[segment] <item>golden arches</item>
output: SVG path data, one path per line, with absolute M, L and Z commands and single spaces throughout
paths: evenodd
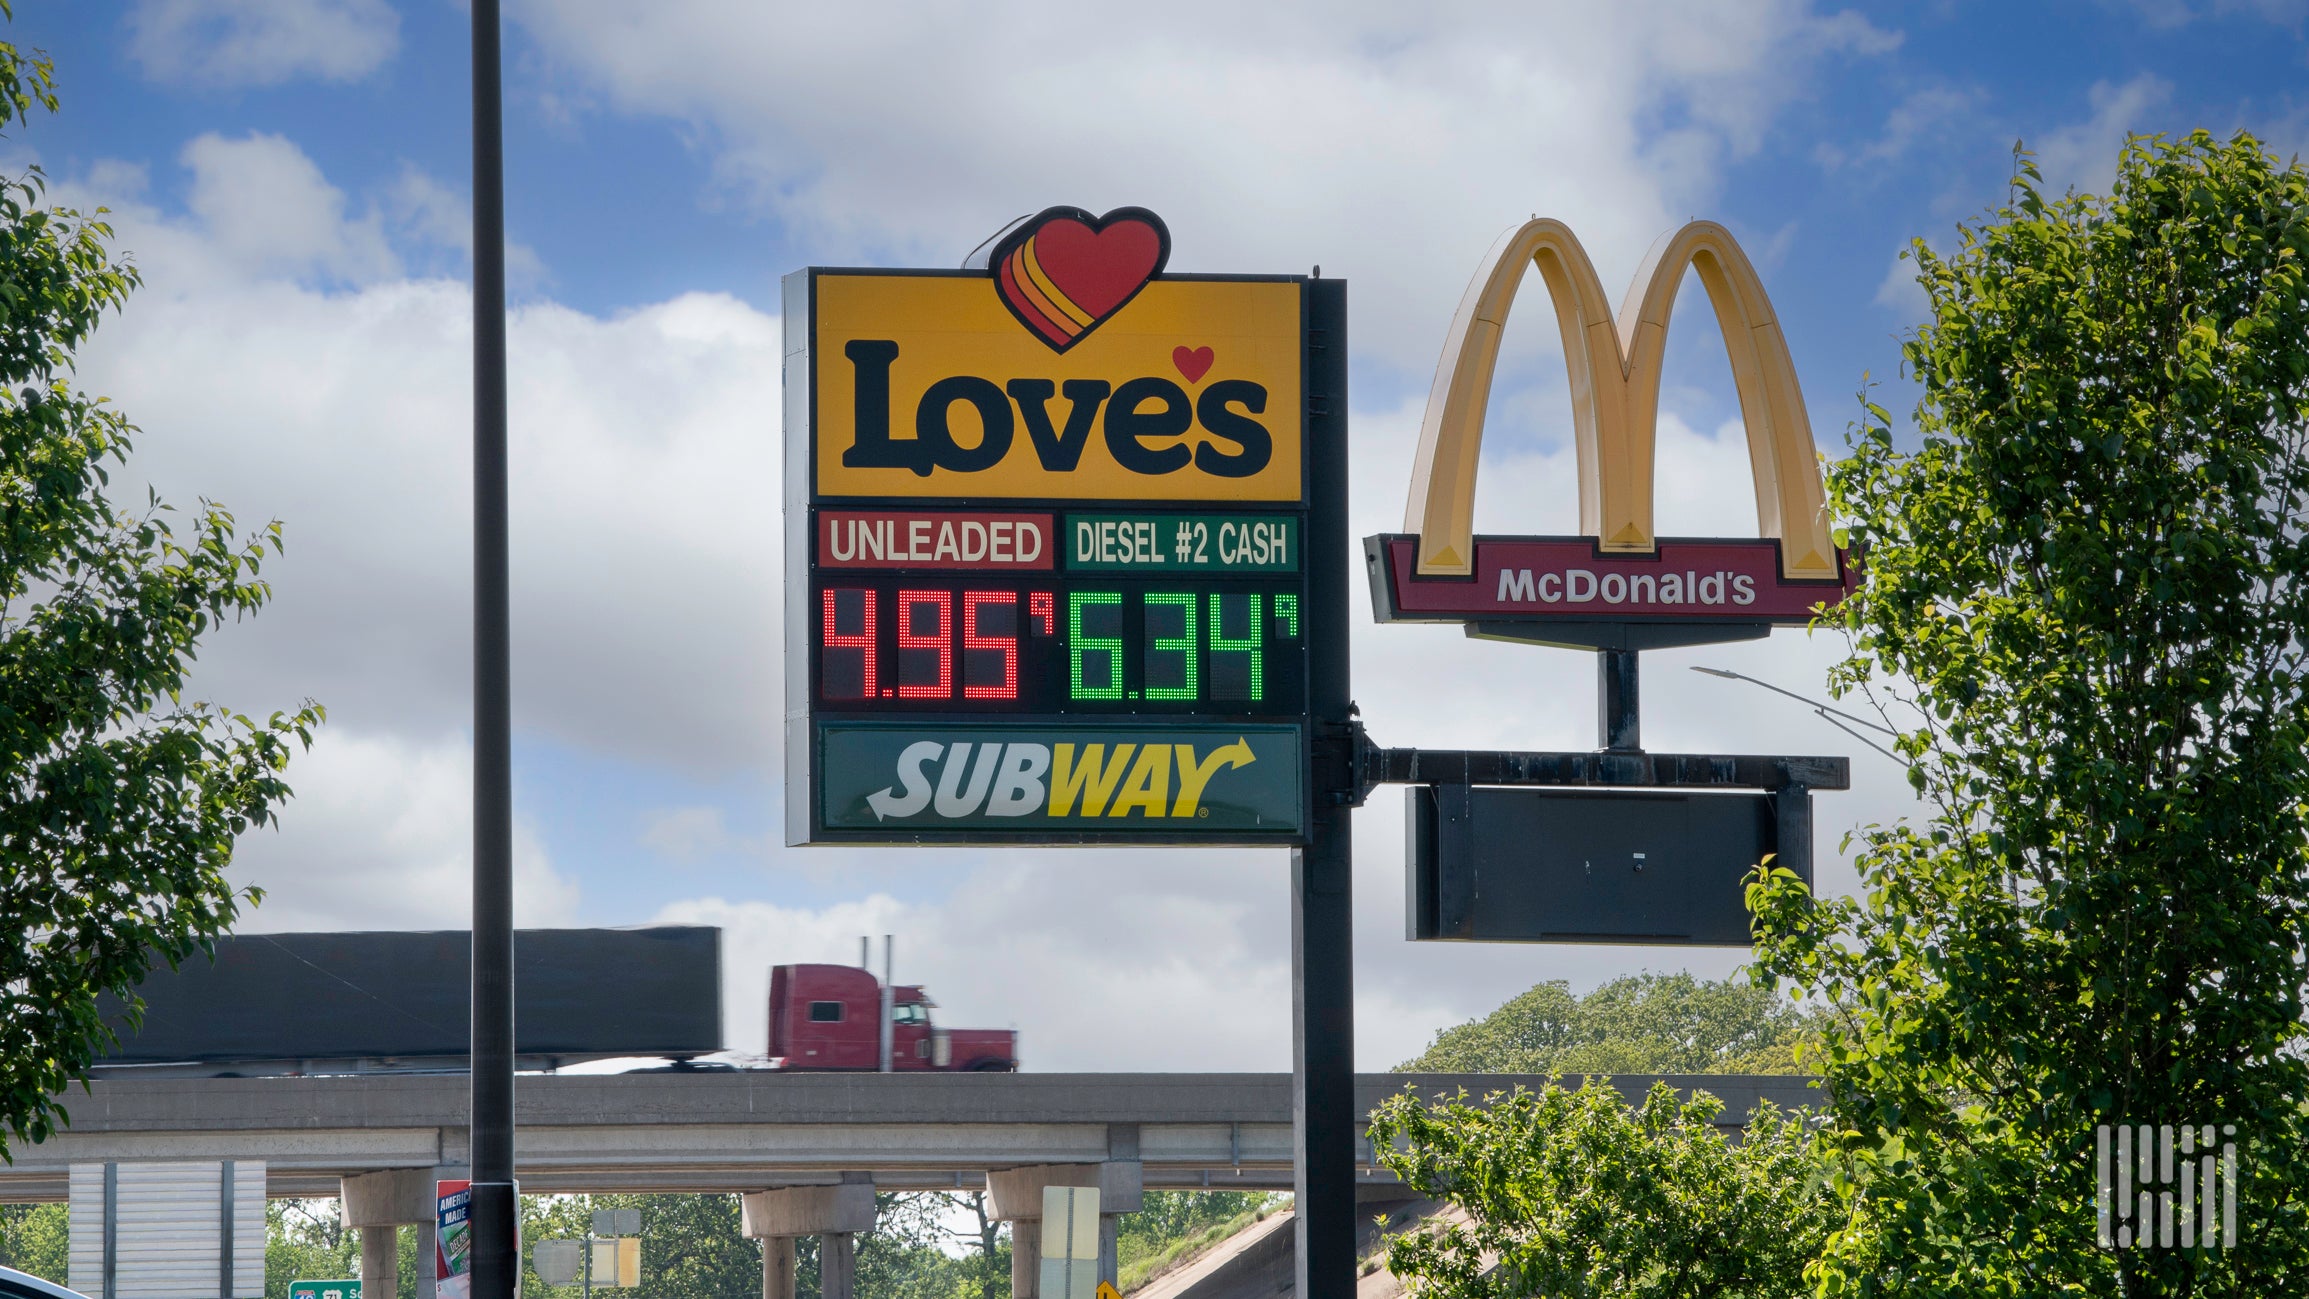
M 1538 266 L 1554 306 L 1568 369 L 1574 413 L 1582 530 L 1611 552 L 1653 551 L 1653 463 L 1661 363 L 1670 315 L 1685 266 L 1694 267 L 1715 310 L 1730 359 L 1748 440 L 1760 535 L 1781 539 L 1784 578 L 1834 580 L 1840 571 L 1827 524 L 1818 460 L 1791 358 L 1760 279 L 1728 231 L 1713 222 L 1691 222 L 1656 247 L 1633 281 L 1616 323 L 1593 265 L 1569 227 L 1552 219 L 1535 219 L 1501 237 L 1472 281 L 1447 338 L 1425 413 L 1404 528 L 1420 537 L 1416 571 L 1422 575 L 1468 575 L 1473 571 L 1472 514 L 1483 425 L 1505 320 L 1527 266 Z

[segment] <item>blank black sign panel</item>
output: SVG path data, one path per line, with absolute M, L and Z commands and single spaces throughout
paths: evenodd
M 122 1041 L 100 1064 L 465 1056 L 469 1046 L 471 937 L 467 931 L 240 934 L 216 940 L 215 961 L 196 953 L 176 972 L 160 966 L 138 988 L 146 1007 L 142 1031 L 127 1028 L 118 1001 L 103 999 L 102 1008 L 118 1027 Z M 515 938 L 516 1050 L 521 1054 L 580 1058 L 622 1055 L 695 1055 L 721 1050 L 720 930 L 701 926 L 654 926 L 630 929 L 520 930 Z
M 1774 848 L 1777 835 L 1774 796 L 1760 792 L 1555 791 L 1457 786 L 1415 786 L 1407 791 L 1408 936 L 1414 940 L 1539 941 L 1749 946 L 1751 937 L 1741 878 Z

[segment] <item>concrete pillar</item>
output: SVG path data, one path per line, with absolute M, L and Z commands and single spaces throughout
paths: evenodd
M 762 1239 L 763 1255 L 763 1299 L 796 1299 L 796 1241 L 794 1237 L 766 1237 Z
M 828 1232 L 820 1235 L 820 1299 L 855 1299 L 855 1234 L 848 1232 Z
M 1011 1223 L 1013 1236 L 1013 1299 L 1038 1299 L 1041 1256 L 1040 1221 L 1043 1189 L 1050 1186 L 1098 1188 L 1101 1196 L 1100 1279 L 1119 1284 L 1117 1233 L 1119 1216 L 1143 1208 L 1143 1166 L 1138 1159 L 1137 1128 L 1129 1125 L 1126 1144 L 1110 1132 L 1110 1151 L 1119 1150 L 1130 1157 L 1089 1164 L 1049 1165 L 988 1171 L 988 1211 L 994 1219 Z
M 444 1165 L 430 1167 L 396 1169 L 344 1176 L 340 1182 L 340 1207 L 342 1224 L 361 1233 L 364 1294 L 372 1299 L 396 1299 L 397 1251 L 394 1228 L 405 1224 L 417 1227 L 414 1299 L 435 1299 L 436 1216 L 436 1182 L 467 1177 L 466 1168 Z M 382 1242 L 372 1247 L 372 1237 Z M 372 1273 L 381 1279 L 372 1283 Z
M 875 1191 L 869 1174 L 845 1172 L 841 1184 L 781 1188 L 747 1193 L 741 1197 L 741 1234 L 763 1240 L 763 1299 L 794 1299 L 795 1238 L 813 1235 L 820 1237 L 821 1299 L 852 1299 L 855 1281 L 855 1234 L 873 1229 L 876 1213 Z
M 871 1183 L 845 1183 L 840 1185 L 792 1187 L 747 1193 L 741 1197 L 741 1232 L 747 1237 L 768 1238 L 871 1231 L 876 1211 L 874 1188 Z
M 1143 1172 L 1138 1193 L 1134 1195 L 1125 1178 L 1117 1187 L 1121 1194 L 1110 1196 L 1106 1186 L 1116 1178 L 1110 1175 L 1101 1175 L 1100 1280 L 1119 1288 L 1119 1216 L 1139 1209 L 1143 1203 Z M 1111 1122 L 1108 1126 L 1108 1165 L 1142 1169 L 1140 1125 Z
M 1033 1166 L 989 1171 L 986 1175 L 990 1216 L 1001 1221 L 1039 1220 L 1042 1210 L 1042 1197 L 1045 1187 L 1096 1187 L 1100 1192 L 1100 1213 L 1132 1213 L 1143 1209 L 1143 1166 L 1137 1160 L 1082 1164 Z
M 416 1225 L 415 1299 L 437 1299 L 437 1219 L 430 1218 Z
M 1040 1219 L 1030 1219 L 1016 1219 L 1011 1222 L 1013 1254 L 1012 1299 L 1038 1299 L 1041 1256 L 1040 1245 Z
M 397 1299 L 398 1226 L 381 1224 L 356 1228 L 359 1234 L 361 1291 L 364 1299 Z

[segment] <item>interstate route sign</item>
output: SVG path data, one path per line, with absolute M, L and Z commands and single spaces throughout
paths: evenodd
M 1311 658 L 1310 552 L 1344 536 L 1343 502 L 1315 491 L 1308 423 L 1311 336 L 1343 344 L 1343 286 L 1298 276 L 1168 275 L 1169 232 L 1151 212 L 1051 209 L 1011 230 L 979 270 L 805 269 L 786 278 L 787 827 L 789 843 L 1062 843 L 1303 844 L 1310 824 Z

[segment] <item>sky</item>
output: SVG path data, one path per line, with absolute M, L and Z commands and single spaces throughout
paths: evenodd
M 517 916 L 523 925 L 719 924 L 729 1045 L 761 1050 L 768 965 L 856 958 L 858 935 L 896 934 L 899 981 L 928 985 L 950 1026 L 1017 1027 L 1029 1070 L 1286 1070 L 1291 1063 L 1289 861 L 1281 850 L 789 849 L 782 846 L 778 280 L 805 265 L 950 266 L 1011 218 L 1052 205 L 1153 208 L 1173 231 L 1173 271 L 1322 273 L 1349 281 L 1354 533 L 1398 530 L 1419 416 L 1450 314 L 1491 240 L 1533 214 L 1565 219 L 1616 287 L 1656 238 L 1693 217 L 1728 225 L 1756 262 L 1787 334 L 1822 451 L 1839 455 L 1863 385 L 1896 411 L 1912 405 L 1898 343 L 1925 311 L 1901 251 L 1917 237 L 1939 246 L 2004 196 L 2017 141 L 2056 188 L 2105 188 L 2128 132 L 2251 131 L 2284 157 L 2309 144 L 2309 1 L 1880 5 L 1851 9 L 1782 2 L 1039 5 L 1006 2 L 808 5 L 749 0 L 506 0 Z M 114 400 L 142 430 L 120 491 L 226 503 L 246 527 L 284 523 L 271 607 L 204 644 L 194 693 L 254 715 L 318 699 L 330 713 L 275 828 L 244 838 L 231 874 L 266 893 L 244 929 L 454 928 L 467 923 L 470 820 L 469 11 L 457 0 L 18 0 L 5 38 L 54 56 L 64 105 L 0 139 L 0 166 L 43 168 L 56 202 L 105 208 L 145 287 L 81 352 L 77 382 Z M 1357 1065 L 1382 1070 L 1541 979 L 1587 987 L 1640 970 L 1728 974 L 1744 953 L 1636 947 L 1421 944 L 1403 940 L 1402 792 L 1383 788 L 1356 817 Z M 1399 747 L 1592 748 L 1595 668 L 1584 653 L 1463 640 L 1452 628 L 1370 625 L 1355 574 L 1355 693 L 1374 739 Z M 1854 789 L 1815 798 L 1823 889 L 1850 889 L 1843 833 L 1918 812 L 1898 768 L 1779 696 L 1686 669 L 1723 667 L 1816 695 L 1842 641 L 1784 629 L 1765 642 L 1646 655 L 1643 734 L 1654 751 L 1852 754 Z M 1740 536 L 1756 530 L 1736 398 L 1713 321 L 1687 278 L 1662 393 L 1657 511 L 1663 533 Z M 1509 327 L 1477 497 L 1480 532 L 1576 532 L 1569 403 L 1549 312 L 1528 297 Z

